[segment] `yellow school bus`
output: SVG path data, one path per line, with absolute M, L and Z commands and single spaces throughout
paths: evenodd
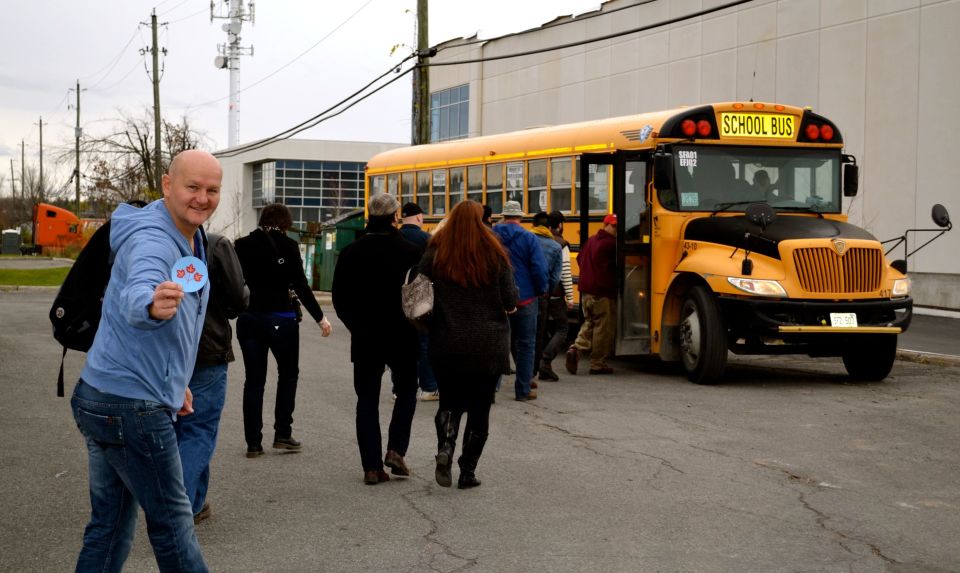
M 366 196 L 385 192 L 422 206 L 427 222 L 435 224 L 458 202 L 469 198 L 491 206 L 496 214 L 507 200 L 518 200 L 530 216 L 539 211 L 562 211 L 566 216 L 565 233 L 574 250 L 599 228 L 603 215 L 616 212 L 620 221 L 617 242 L 618 285 L 616 351 L 618 355 L 654 354 L 668 361 L 681 361 L 690 381 L 707 385 L 721 380 L 729 351 L 739 354 L 800 354 L 841 357 L 849 374 L 856 379 L 879 380 L 887 376 L 895 359 L 897 335 L 909 326 L 912 310 L 909 279 L 887 262 L 880 243 L 870 233 L 846 222 L 841 196 L 856 196 L 858 171 L 854 156 L 844 154 L 841 130 L 829 119 L 807 109 L 770 103 L 732 101 L 392 150 L 375 156 L 367 165 Z

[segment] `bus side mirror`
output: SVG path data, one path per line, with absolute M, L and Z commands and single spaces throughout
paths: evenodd
M 941 204 L 935 204 L 932 209 L 932 221 L 938 226 L 942 228 L 952 228 L 952 226 L 947 209 Z
M 660 151 L 654 155 L 654 183 L 656 188 L 661 191 L 673 189 L 673 157 L 671 153 Z
M 859 169 L 858 165 L 851 163 L 847 163 L 843 165 L 843 194 L 847 197 L 855 197 L 858 193 L 858 183 Z

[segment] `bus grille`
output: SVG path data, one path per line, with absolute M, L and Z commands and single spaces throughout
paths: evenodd
M 850 248 L 843 257 L 830 248 L 802 248 L 794 251 L 794 260 L 801 286 L 806 292 L 821 293 L 860 293 L 873 292 L 879 289 L 883 265 L 883 256 L 880 249 L 870 248 Z

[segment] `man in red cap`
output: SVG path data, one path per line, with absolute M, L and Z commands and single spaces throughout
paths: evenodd
M 606 360 L 611 353 L 614 345 L 617 295 L 616 266 L 616 238 L 618 221 L 616 214 L 607 214 L 603 220 L 603 227 L 581 247 L 577 260 L 580 269 L 579 282 L 580 300 L 585 319 L 575 342 L 567 351 L 566 368 L 572 374 L 576 375 L 581 351 L 591 351 L 589 374 L 609 374 L 614 371 L 607 365 Z

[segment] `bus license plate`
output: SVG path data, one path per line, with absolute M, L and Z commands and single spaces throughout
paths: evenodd
M 763 114 L 759 113 L 744 113 L 721 113 L 720 133 L 722 137 L 739 138 L 751 137 L 785 139 L 795 139 L 796 134 L 795 125 L 795 117 L 791 115 Z
M 856 327 L 858 326 L 856 313 L 830 313 L 831 326 L 843 328 Z

